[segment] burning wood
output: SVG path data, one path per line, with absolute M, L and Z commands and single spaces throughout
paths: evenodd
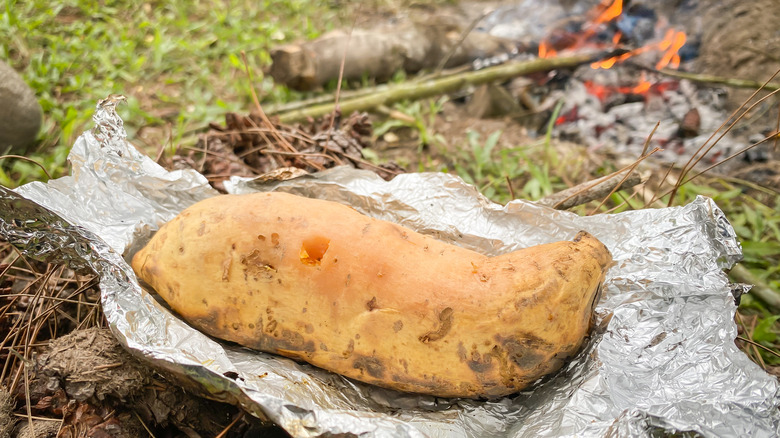
M 540 42 L 538 52 L 539 57 L 546 58 L 557 56 L 560 51 L 576 51 L 584 48 L 617 49 L 627 44 L 632 43 L 618 27 L 615 22 L 622 17 L 624 12 L 622 0 L 607 1 L 602 2 L 587 15 L 595 17 L 582 24 L 582 29 L 569 38 L 562 38 L 559 32 L 553 32 L 551 36 Z M 679 67 L 681 60 L 679 53 L 680 49 L 685 45 L 687 38 L 685 32 L 669 28 L 661 39 L 657 41 L 652 41 L 613 57 L 593 63 L 591 67 L 595 69 L 608 69 L 619 63 L 646 53 L 653 53 L 660 54 L 660 58 L 655 65 L 657 69 L 668 67 L 675 68 Z M 663 30 L 659 27 L 655 33 Z M 604 35 L 612 33 L 611 37 Z M 606 38 L 609 42 L 605 43 Z

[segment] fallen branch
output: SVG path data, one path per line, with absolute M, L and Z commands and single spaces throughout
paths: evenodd
M 723 77 L 701 74 L 692 73 L 666 69 L 659 70 L 648 68 L 650 70 L 668 76 L 692 81 L 700 83 L 724 85 L 731 87 L 738 88 L 758 89 L 762 88 L 767 91 L 775 91 L 780 89 L 780 84 L 776 83 L 771 83 L 765 84 L 761 82 L 750 80 Z
M 626 174 L 634 170 L 629 168 L 615 172 L 609 175 L 571 187 L 538 200 L 537 203 L 560 210 L 564 210 L 599 199 L 603 199 L 616 189 L 624 189 L 632 187 L 641 183 L 643 179 L 635 173 Z
M 740 264 L 736 264 L 729 272 L 730 277 L 736 282 L 748 284 L 752 284 L 753 286 L 749 293 L 764 304 L 774 313 L 780 312 L 780 294 L 771 289 L 767 284 L 753 274 L 746 268 Z
M 515 77 L 533 73 L 549 71 L 561 68 L 570 68 L 592 62 L 601 56 L 579 55 L 578 56 L 542 59 L 527 61 L 511 62 L 477 71 L 470 71 L 449 76 L 421 82 L 402 83 L 394 86 L 389 86 L 375 93 L 351 99 L 344 99 L 338 106 L 344 116 L 356 111 L 366 111 L 381 105 L 389 106 L 396 102 L 404 100 L 416 100 L 457 91 L 467 86 L 474 86 L 497 81 L 502 81 Z M 336 107 L 334 103 L 327 103 L 276 114 L 282 123 L 291 123 L 304 120 L 308 118 L 317 118 L 333 112 Z

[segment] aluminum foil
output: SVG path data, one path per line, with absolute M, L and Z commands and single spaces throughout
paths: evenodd
M 607 274 L 604 293 L 596 310 L 598 325 L 581 353 L 557 373 L 512 396 L 490 401 L 439 398 L 400 393 L 356 382 L 306 364 L 220 342 L 189 327 L 140 286 L 127 261 L 160 225 L 197 200 L 217 195 L 203 176 L 193 171 L 168 172 L 127 144 L 121 119 L 116 115 L 113 102 L 101 101 L 95 113 L 96 128 L 78 138 L 69 156 L 73 175 L 42 183 L 31 183 L 12 191 L 0 187 L 0 234 L 31 256 L 94 271 L 99 275 L 104 312 L 114 334 L 133 354 L 213 398 L 239 404 L 256 416 L 274 421 L 295 437 L 341 434 L 384 437 L 424 437 L 653 436 L 665 432 L 689 432 L 709 437 L 780 436 L 779 381 L 763 371 L 735 347 L 734 291 L 723 271 L 742 257 L 733 229 L 713 200 L 701 197 L 686 206 L 583 217 L 519 200 L 503 206 L 492 203 L 458 178 L 442 173 L 404 174 L 387 183 L 370 172 L 341 168 L 282 182 L 259 182 L 235 178 L 225 185 L 233 193 L 276 190 L 345 203 L 366 214 L 388 220 L 486 254 L 497 254 L 532 245 L 572 238 L 580 230 L 587 230 L 607 245 L 616 261 Z

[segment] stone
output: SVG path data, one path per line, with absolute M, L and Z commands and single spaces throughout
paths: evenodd
M 16 71 L 0 59 L 0 154 L 7 153 L 24 155 L 28 149 L 35 141 L 42 122 L 42 110 L 33 91 L 24 81 Z

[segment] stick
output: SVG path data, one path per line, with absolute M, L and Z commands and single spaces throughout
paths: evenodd
M 776 313 L 780 311 L 780 294 L 771 289 L 767 284 L 753 274 L 741 264 L 737 264 L 730 270 L 729 274 L 733 280 L 741 283 L 752 284 L 753 286 L 749 293 L 754 296 L 768 307 L 771 312 Z
M 745 338 L 741 336 L 737 336 L 737 339 L 763 349 L 768 352 L 778 357 L 780 357 L 780 353 L 777 352 L 763 345 L 749 339 Z
M 494 11 L 494 8 L 486 11 L 481 15 L 472 21 L 470 25 L 462 32 L 457 42 L 450 48 L 446 54 L 440 61 L 434 70 L 435 74 L 436 75 L 440 74 L 452 56 L 462 45 L 467 37 L 482 20 Z
M 763 89 L 767 91 L 774 91 L 780 89 L 780 84 L 776 83 L 769 83 L 765 85 L 761 82 L 750 80 L 723 77 L 701 74 L 692 73 L 666 69 L 657 70 L 649 67 L 642 67 L 647 69 L 664 75 L 681 79 L 685 79 L 701 83 L 724 85 L 736 88 L 741 88 L 760 89 L 763 84 Z
M 536 202 L 560 210 L 565 210 L 598 199 L 603 199 L 617 187 L 620 189 L 626 189 L 640 184 L 642 180 L 640 176 L 634 173 L 630 173 L 632 169 L 629 168 L 615 172 L 609 175 L 571 187 L 543 198 Z
M 543 59 L 521 62 L 511 62 L 477 71 L 471 71 L 418 83 L 403 83 L 396 86 L 388 87 L 383 91 L 356 98 L 342 101 L 339 105 L 344 115 L 350 114 L 356 111 L 365 111 L 383 105 L 390 105 L 401 100 L 417 100 L 456 91 L 469 86 L 474 86 L 496 81 L 502 81 L 513 77 L 563 68 L 570 68 L 592 62 L 602 56 L 588 55 Z M 310 107 L 277 114 L 282 123 L 292 123 L 310 118 L 316 118 L 327 114 L 333 111 L 335 105 L 331 103 L 316 105 Z

